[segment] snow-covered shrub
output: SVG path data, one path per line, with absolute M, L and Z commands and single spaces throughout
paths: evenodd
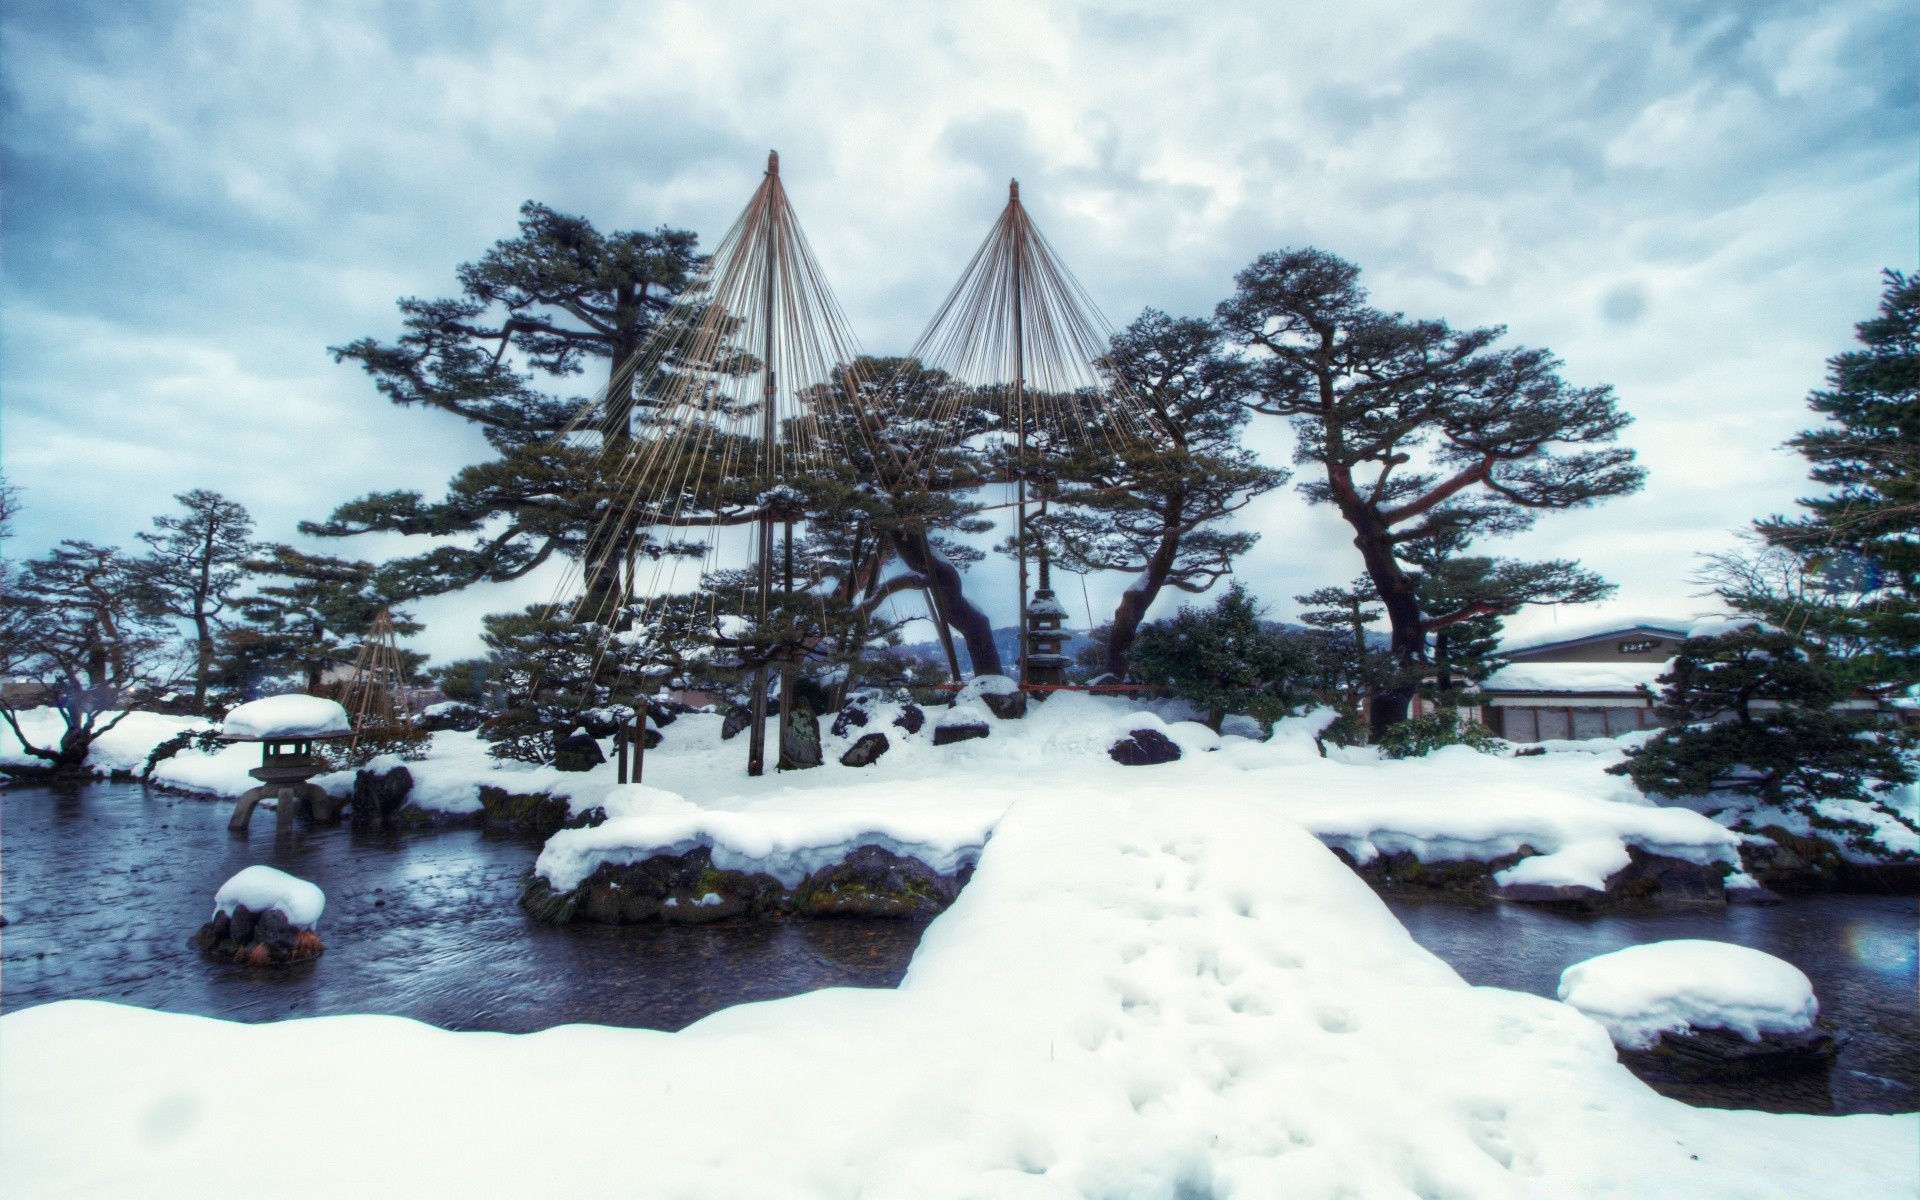
M 1660 681 L 1665 687 L 1659 711 L 1670 724 L 1608 770 L 1628 777 L 1645 793 L 1692 797 L 1720 791 L 1744 792 L 1770 804 L 1796 810 L 1849 839 L 1868 836 L 1870 829 L 1818 811 L 1822 800 L 1865 801 L 1912 829 L 1913 822 L 1884 803 L 1887 794 L 1915 780 L 1912 733 L 1871 713 L 1847 712 L 1836 707 L 1854 692 L 1847 664 L 1818 641 L 1756 621 L 1738 621 L 1695 630 Z
M 1501 741 L 1477 721 L 1462 720 L 1458 709 L 1444 708 L 1431 713 L 1406 719 L 1389 726 L 1376 740 L 1384 756 L 1399 759 L 1423 756 L 1445 746 L 1466 745 L 1483 752 L 1491 752 L 1499 747 Z

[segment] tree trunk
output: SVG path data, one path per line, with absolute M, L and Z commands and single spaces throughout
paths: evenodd
M 926 578 L 938 599 L 939 610 L 950 627 L 960 632 L 968 650 L 974 674 L 1004 674 L 990 622 L 986 615 L 966 598 L 959 572 L 934 550 L 926 534 L 896 530 L 891 535 L 897 552 L 908 567 Z
M 1137 636 L 1139 628 L 1170 575 L 1179 550 L 1179 533 L 1169 531 L 1163 535 L 1142 576 L 1138 588 L 1124 591 L 1114 614 L 1102 669 L 1107 673 L 1117 677 L 1126 674 L 1127 655 Z
M 616 496 L 603 519 L 594 522 L 584 554 L 583 571 L 584 593 L 582 612 L 588 620 L 612 626 L 614 610 L 626 602 L 622 570 L 634 533 L 631 518 L 622 521 L 618 515 L 622 507 Z M 632 442 L 630 430 L 634 405 L 632 376 L 622 374 L 627 358 L 637 349 L 638 341 L 624 337 L 613 342 L 606 398 L 599 425 L 603 463 L 617 463 L 629 453 Z M 618 469 L 610 474 L 620 477 Z
M 1371 512 L 1362 505 L 1341 505 L 1343 514 L 1358 531 L 1354 543 L 1361 552 L 1369 578 L 1373 581 L 1391 624 L 1391 652 L 1396 663 L 1410 673 L 1426 660 L 1425 635 L 1419 606 L 1411 580 L 1394 559 L 1385 526 L 1372 518 Z M 1406 719 L 1419 686 L 1412 678 L 1374 695 L 1370 708 L 1370 728 L 1376 738 L 1390 726 Z
M 197 638 L 197 659 L 192 710 L 196 715 L 204 714 L 209 681 L 212 671 L 214 652 L 209 621 L 204 613 L 197 613 L 195 619 Z

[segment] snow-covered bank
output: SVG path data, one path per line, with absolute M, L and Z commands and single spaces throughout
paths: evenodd
M 98 774 L 138 774 L 153 748 L 186 729 L 214 727 L 207 720 L 136 711 L 124 714 L 113 727 L 100 735 L 92 744 L 86 768 Z M 16 716 L 29 740 L 42 748 L 57 747 L 66 729 L 58 711 L 48 706 L 20 711 Z M 45 767 L 45 762 L 27 753 L 10 727 L 0 721 L 0 765 L 11 767 Z M 260 752 L 257 746 L 249 748 L 250 765 L 258 765 Z
M 1374 895 L 1268 795 L 1283 775 L 1232 763 L 1225 751 L 1190 772 L 1127 768 L 975 773 L 974 785 L 1014 792 L 966 892 L 932 925 L 898 991 L 833 990 L 726 1010 L 677 1034 L 572 1026 L 531 1035 L 453 1034 L 391 1017 L 343 1017 L 250 1026 L 87 1003 L 52 1004 L 0 1017 L 8 1068 L 0 1074 L 0 1189 L 11 1195 L 270 1196 L 555 1195 L 1395 1197 L 1846 1197 L 1911 1194 L 1920 1183 L 1920 1121 L 1913 1117 L 1801 1117 L 1692 1109 L 1654 1094 L 1618 1064 L 1604 1030 L 1562 1003 L 1468 985 L 1410 939 Z M 295 1169 L 210 1171 L 264 1112 L 298 1121 L 351 1111 L 369 1095 L 405 1119 L 360 1124 L 336 1153 L 301 1156 Z M 921 783 L 889 784 L 911 806 Z
M 645 756 L 645 781 L 711 811 L 806 814 L 806 819 L 858 824 L 877 815 L 902 816 L 901 795 L 918 795 L 916 821 L 937 810 L 968 827 L 986 828 L 1013 797 L 1046 786 L 1128 789 L 1161 772 L 1199 793 L 1219 788 L 1257 796 L 1360 864 L 1406 852 L 1424 862 L 1486 862 L 1532 851 L 1503 875 L 1502 883 L 1596 887 L 1628 864 L 1630 848 L 1715 868 L 1737 868 L 1743 836 L 1687 808 L 1650 805 L 1627 781 L 1603 773 L 1623 752 L 1614 742 L 1520 758 L 1501 758 L 1453 747 L 1424 758 L 1385 761 L 1369 750 L 1317 752 L 1312 717 L 1282 722 L 1269 742 L 1215 735 L 1197 722 L 1169 721 L 1124 700 L 1063 693 L 1032 707 L 1024 720 L 999 720 L 981 711 L 990 736 L 943 746 L 933 745 L 934 719 L 914 733 L 892 723 L 893 707 L 877 705 L 868 725 L 823 734 L 825 767 L 746 778 L 743 739 L 722 740 L 719 715 L 686 714 L 663 729 L 663 742 Z M 406 766 L 414 781 L 408 803 L 434 814 L 479 815 L 482 788 L 555 797 L 576 820 L 599 808 L 610 818 L 660 815 L 637 800 L 646 789 L 619 790 L 611 763 L 584 773 L 493 759 L 474 733 L 436 732 L 424 761 L 377 760 L 375 767 Z M 190 747 L 159 763 L 152 780 L 168 786 L 231 797 L 254 785 L 245 772 L 259 762 L 256 748 L 244 743 L 209 752 Z M 1163 733 L 1184 751 L 1180 762 L 1125 768 L 1108 759 L 1107 748 L 1137 728 Z M 109 758 L 138 768 L 150 746 L 193 722 L 134 714 L 134 732 L 109 747 Z M 887 733 L 891 749 L 870 767 L 842 767 L 836 760 L 859 736 Z M 353 772 L 339 772 L 314 781 L 337 796 L 351 793 Z M 759 838 L 815 837 L 768 828 Z M 633 827 L 637 843 L 665 835 Z

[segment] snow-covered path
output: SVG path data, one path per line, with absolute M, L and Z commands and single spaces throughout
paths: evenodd
M 574 1026 L 524 1036 L 450 1033 L 391 1017 L 342 1017 L 248 1026 L 85 1002 L 54 1004 L 0 1017 L 0 1192 L 17 1196 L 693 1196 L 1502 1197 L 1907 1197 L 1920 1187 L 1920 1118 L 1778 1116 L 1696 1110 L 1658 1096 L 1619 1066 L 1603 1030 L 1561 1003 L 1467 984 L 1415 944 L 1367 888 L 1318 841 L 1252 788 L 1215 787 L 1229 772 L 1137 772 L 1122 790 L 1045 788 L 1014 799 L 958 903 L 932 925 L 899 991 L 836 990 L 727 1010 L 676 1034 Z

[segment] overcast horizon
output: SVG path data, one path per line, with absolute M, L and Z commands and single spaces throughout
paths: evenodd
M 1147 308 L 1206 316 L 1256 254 L 1313 245 L 1356 261 L 1377 305 L 1462 326 L 1507 325 L 1508 343 L 1550 347 L 1575 385 L 1613 384 L 1650 480 L 1639 495 L 1543 519 L 1531 534 L 1476 544 L 1479 553 L 1578 558 L 1621 587 L 1613 602 L 1513 619 L 1517 632 L 1613 614 L 1689 615 L 1696 553 L 1729 547 L 1735 530 L 1816 490 L 1783 441 L 1813 421 L 1804 399 L 1879 300 L 1882 268 L 1915 269 L 1920 182 L 1911 55 L 1920 21 L 1910 3 L 1672 5 L 1648 3 L 1356 5 L 1336 14 L 1241 4 L 1066 4 L 629 6 L 186 4 L 165 11 L 12 2 L 0 27 L 5 112 L 0 463 L 25 503 L 8 556 L 33 557 L 64 536 L 126 545 L 185 488 L 209 487 L 248 505 L 263 537 L 352 557 L 386 558 L 407 539 L 303 540 L 294 525 L 374 489 L 440 493 L 453 472 L 489 456 L 477 429 L 447 414 L 397 408 L 326 347 L 399 334 L 398 297 L 453 295 L 456 267 L 515 231 L 519 204 L 532 198 L 610 229 L 687 228 L 710 247 L 746 202 L 772 148 L 811 243 L 867 351 L 896 354 L 910 345 L 997 214 L 1012 176 L 1035 219 L 1116 328 Z M 1263 536 L 1238 572 L 1278 619 L 1294 618 L 1291 596 L 1359 573 L 1345 525 L 1288 489 L 1257 502 L 1244 522 Z M 548 579 L 409 604 L 429 629 L 414 643 L 440 661 L 477 651 L 477 615 L 546 597 Z M 969 589 L 1001 625 L 1012 623 L 1009 568 L 990 560 Z M 1064 584 L 1069 607 L 1105 619 L 1125 578 Z M 1253 444 L 1291 466 L 1280 423 L 1255 417 Z

